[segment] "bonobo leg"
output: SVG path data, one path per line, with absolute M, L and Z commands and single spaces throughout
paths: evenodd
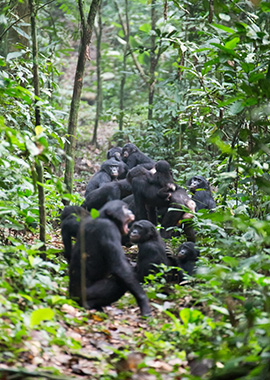
M 103 306 L 107 306 L 115 302 L 122 297 L 127 290 L 124 284 L 112 277 L 108 278 L 105 278 L 94 283 L 86 289 L 86 293 L 87 307 L 88 309 L 94 308 L 98 309 Z

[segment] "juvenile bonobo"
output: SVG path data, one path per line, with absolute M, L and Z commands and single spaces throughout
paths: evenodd
M 164 210 L 162 210 L 162 215 L 161 224 L 163 228 L 161 231 L 161 236 L 164 238 L 170 238 L 173 236 L 178 236 L 180 231 L 175 231 L 173 227 L 178 227 L 182 228 L 184 233 L 186 236 L 188 241 L 192 241 L 195 242 L 195 232 L 192 226 L 192 222 L 186 221 L 182 222 L 183 219 L 192 219 L 195 212 L 196 204 L 189 196 L 186 191 L 186 190 L 178 186 L 177 186 L 176 190 L 172 191 L 168 188 L 168 197 L 170 201 L 169 206 Z M 188 207 L 191 213 L 183 211 L 183 206 Z
M 127 165 L 122 159 L 121 152 L 122 154 L 122 148 L 120 147 L 113 147 L 107 151 L 107 159 L 113 158 L 118 161 L 119 165 L 119 172 L 118 179 L 123 179 L 125 178 L 128 171 L 128 167 Z
M 190 276 L 194 274 L 195 266 L 198 259 L 200 253 L 198 249 L 195 248 L 195 243 L 191 242 L 185 242 L 179 246 L 177 255 L 168 257 L 169 262 L 171 266 L 173 266 L 181 268 L 181 270 L 176 273 L 174 273 L 174 281 L 175 279 L 178 283 L 182 281 L 183 281 L 186 272 L 189 276 Z
M 157 224 L 157 215 L 156 211 L 157 207 L 167 207 L 170 202 L 168 195 L 168 189 L 175 190 L 176 186 L 173 182 L 172 172 L 169 163 L 163 160 L 159 160 L 155 165 L 156 172 L 153 174 L 149 171 L 136 176 L 132 179 L 132 189 L 134 196 L 136 211 L 136 220 L 146 219 L 150 220 L 153 224 Z M 129 172 L 127 178 L 129 177 Z
M 134 167 L 138 165 L 142 165 L 146 168 L 149 169 L 153 168 L 155 164 L 153 160 L 147 156 L 136 147 L 137 146 L 131 143 L 128 143 L 123 146 L 121 155 L 123 160 L 127 165 L 129 170 Z
M 213 198 L 209 182 L 202 176 L 198 175 L 193 177 L 188 181 L 187 185 L 192 193 L 193 194 L 192 199 L 195 201 L 196 205 L 196 212 L 200 210 L 201 209 L 207 209 L 211 210 L 215 208 L 216 208 L 216 203 Z
M 85 208 L 90 211 L 92 208 L 99 209 L 109 201 L 123 198 L 128 196 L 132 194 L 132 188 L 130 183 L 125 179 L 117 181 L 113 181 L 105 184 L 101 187 L 90 192 L 81 206 Z
M 149 274 L 158 271 L 154 264 L 158 265 L 163 264 L 167 265 L 169 263 L 167 258 L 166 253 L 165 245 L 160 236 L 154 225 L 150 221 L 146 220 L 141 220 L 133 223 L 131 227 L 129 235 L 131 242 L 138 244 L 138 252 L 136 269 L 137 277 L 140 282 L 144 282 L 144 277 L 149 275 Z
M 89 181 L 86 188 L 85 196 L 86 198 L 88 194 L 95 189 L 99 188 L 106 183 L 110 182 L 117 179 L 118 178 L 119 170 L 119 162 L 113 158 L 110 159 L 105 161 L 104 161 L 101 166 L 99 171 L 94 174 Z
M 107 203 L 99 212 L 99 217 L 86 223 L 81 224 L 82 231 L 78 235 L 78 239 L 73 249 L 70 265 L 69 277 L 69 287 L 70 297 L 76 300 L 81 305 L 89 309 L 94 308 L 99 309 L 116 301 L 128 290 L 133 294 L 140 308 L 142 315 L 146 316 L 151 315 L 150 309 L 147 297 L 137 279 L 133 269 L 126 258 L 121 245 L 121 234 L 128 234 L 128 223 L 134 219 L 133 213 L 128 209 L 126 204 L 120 200 L 114 200 Z M 85 272 L 82 274 L 81 259 L 82 248 L 85 255 Z M 84 279 L 86 284 L 85 289 L 81 287 Z
M 71 259 L 72 245 L 72 238 L 76 238 L 80 227 L 80 223 L 86 218 L 91 218 L 89 212 L 83 208 L 78 206 L 66 206 L 63 210 L 60 216 L 61 222 L 61 233 L 62 239 L 64 246 L 64 256 L 69 263 Z

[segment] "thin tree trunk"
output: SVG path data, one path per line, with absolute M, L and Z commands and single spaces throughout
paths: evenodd
M 152 120 L 153 116 L 153 103 L 154 99 L 155 81 L 155 71 L 157 64 L 157 60 L 158 60 L 155 53 L 156 47 L 156 38 L 154 33 L 152 33 L 151 38 L 150 59 L 150 72 L 149 70 L 150 78 L 149 83 L 148 110 L 148 120 Z M 155 31 L 157 19 L 156 8 L 156 0 L 152 0 L 151 7 L 151 27 L 152 31 Z
M 129 21 L 127 7 L 126 8 L 126 27 L 123 21 L 122 17 L 118 4 L 116 0 L 114 0 L 114 3 L 116 7 L 118 14 L 119 18 L 122 28 L 125 38 L 128 44 L 128 50 L 131 55 L 132 58 L 135 66 L 141 78 L 148 87 L 148 77 L 146 73 L 144 72 L 143 68 L 140 64 L 136 57 L 135 53 L 134 53 L 133 49 L 130 48 L 129 39 Z
M 79 108 L 82 89 L 86 58 L 89 58 L 89 47 L 91 40 L 94 22 L 98 7 L 100 3 L 100 0 L 92 0 L 92 1 L 86 22 L 84 17 L 82 0 L 78 0 L 81 19 L 82 32 L 81 41 L 74 83 L 72 100 L 70 109 L 68 129 L 67 139 L 65 147 L 66 158 L 65 163 L 65 177 L 64 181 L 68 192 L 72 194 L 73 186 L 74 163 L 75 151 L 75 146 L 77 126 Z
M 96 68 L 97 78 L 97 90 L 96 107 L 96 111 L 95 122 L 92 140 L 90 145 L 97 145 L 97 132 L 99 121 L 100 114 L 102 109 L 102 88 L 101 67 L 101 50 L 102 28 L 101 7 L 101 0 L 98 9 L 98 29 L 96 29 L 97 45 L 96 59 L 96 63 L 97 69 Z
M 123 54 L 123 68 L 121 81 L 120 88 L 120 111 L 119 126 L 119 130 L 122 131 L 123 129 L 124 109 L 124 99 L 126 78 L 127 62 L 127 55 L 129 48 L 129 30 L 128 9 L 128 0 L 125 0 L 125 7 L 126 27 L 126 33 L 124 33 L 126 43 Z
M 46 241 L 46 221 L 45 198 L 44 186 L 43 169 L 43 165 L 41 161 L 39 161 L 37 156 L 36 163 L 36 167 L 38 186 L 39 210 L 40 234 L 40 239 L 44 244 L 42 248 L 44 251 L 46 248 L 45 243 Z M 34 0 L 29 0 L 29 7 L 31 15 L 31 29 L 32 43 L 33 65 L 33 74 L 34 90 L 36 97 L 40 97 L 39 79 L 38 66 L 38 46 L 37 42 L 36 21 L 36 9 L 35 5 Z M 40 107 L 37 104 L 37 99 L 35 99 L 35 126 L 39 126 L 41 123 Z

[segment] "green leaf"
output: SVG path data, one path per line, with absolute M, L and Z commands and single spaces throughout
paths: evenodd
M 223 25 L 219 24 L 212 24 L 213 27 L 214 25 L 214 27 L 222 30 L 228 33 L 233 34 L 236 32 L 232 29 Z
M 262 2 L 261 4 L 261 8 L 263 12 L 270 12 L 270 3 L 268 2 Z
M 52 309 L 48 308 L 42 308 L 44 309 L 39 309 L 34 311 L 31 313 L 30 322 L 30 327 L 32 328 L 37 325 L 46 320 L 52 320 L 54 316 L 54 312 Z
M 147 33 L 149 33 L 151 30 L 151 25 L 147 23 L 144 24 L 138 29 Z
M 12 60 L 21 56 L 25 53 L 23 52 L 12 52 L 8 54 L 6 58 L 7 63 L 8 61 L 12 61 Z
M 130 36 L 129 39 L 130 46 L 133 48 L 137 48 L 139 45 L 139 44 L 133 36 Z
M 93 219 L 97 219 L 95 218 L 99 217 L 99 211 L 93 208 L 92 210 L 91 208 L 90 214 Z
M 225 43 L 225 48 L 230 49 L 234 49 L 239 42 L 241 40 L 237 37 L 236 37 L 231 40 Z
M 213 310 L 215 310 L 224 315 L 229 315 L 229 313 L 227 309 L 226 308 L 215 305 L 211 304 L 213 305 L 210 305 L 210 308 Z
M 235 102 L 230 106 L 229 110 L 229 114 L 231 115 L 235 115 L 239 113 L 245 108 L 243 104 L 242 105 L 242 101 L 237 101 Z

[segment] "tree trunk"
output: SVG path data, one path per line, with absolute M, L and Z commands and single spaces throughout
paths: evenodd
M 39 161 L 37 156 L 36 161 L 36 167 L 38 186 L 39 210 L 40 234 L 40 239 L 44 244 L 42 248 L 44 250 L 46 249 L 45 245 L 46 240 L 46 221 L 45 198 L 44 186 L 43 169 L 43 165 L 41 161 Z M 34 90 L 36 97 L 40 97 L 39 79 L 38 66 L 38 46 L 37 42 L 36 21 L 36 6 L 33 0 L 29 0 L 29 7 L 31 15 L 31 29 L 32 43 L 33 65 L 33 74 Z M 39 126 L 41 123 L 40 108 L 37 104 L 37 99 L 35 99 L 35 126 Z
M 126 43 L 123 54 L 123 69 L 120 87 L 120 111 L 119 126 L 119 130 L 122 131 L 123 129 L 124 109 L 124 94 L 126 78 L 127 64 L 127 55 L 129 48 L 129 29 L 128 8 L 128 0 L 125 0 L 125 7 L 126 27 L 126 33 L 124 33 L 125 37 Z
M 152 120 L 153 116 L 153 103 L 154 99 L 155 81 L 155 71 L 157 64 L 157 60 L 158 60 L 155 53 L 156 47 L 156 38 L 154 32 L 151 36 L 150 60 L 150 67 L 149 74 L 150 78 L 149 80 L 148 111 L 148 120 Z M 157 19 L 156 8 L 155 10 L 156 4 L 156 0 L 152 0 L 151 9 L 151 27 L 152 31 L 155 31 Z
M 86 58 L 89 57 L 89 46 L 91 42 L 92 32 L 95 18 L 100 1 L 101 0 L 92 0 L 86 23 L 84 16 L 82 0 L 79 0 L 79 7 L 81 18 L 82 31 L 81 42 L 79 52 L 73 90 L 73 93 L 70 110 L 68 127 L 67 140 L 65 146 L 66 159 L 65 162 L 65 177 L 64 181 L 68 192 L 72 194 L 73 186 L 74 162 L 76 134 L 79 108 L 83 82 L 83 77 L 85 68 Z
M 101 50 L 102 28 L 101 7 L 101 0 L 98 9 L 98 29 L 96 29 L 97 45 L 97 50 L 96 63 L 97 69 L 96 67 L 97 79 L 97 90 L 96 107 L 96 111 L 95 122 L 92 140 L 90 145 L 97 145 L 97 131 L 99 122 L 99 118 L 102 108 L 102 88 L 101 67 Z

